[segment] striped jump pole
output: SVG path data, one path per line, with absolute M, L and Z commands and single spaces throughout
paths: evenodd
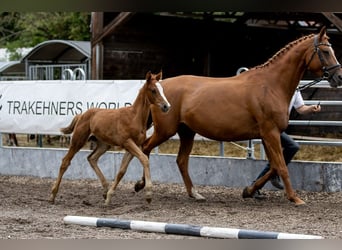
M 74 224 L 88 226 L 105 227 L 125 229 L 148 232 L 183 235 L 203 237 L 219 238 L 242 239 L 323 239 L 323 237 L 313 235 L 297 234 L 273 232 L 252 230 L 237 229 L 231 228 L 212 227 L 188 225 L 186 224 L 171 224 L 159 222 L 128 220 L 124 220 L 112 218 L 102 218 L 78 216 L 64 216 L 64 223 L 69 224 Z

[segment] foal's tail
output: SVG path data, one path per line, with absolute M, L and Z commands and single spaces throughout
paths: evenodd
M 69 126 L 62 128 L 59 130 L 64 134 L 71 134 L 73 131 L 77 122 L 81 117 L 81 115 L 79 114 L 75 116 L 72 121 L 69 125 Z

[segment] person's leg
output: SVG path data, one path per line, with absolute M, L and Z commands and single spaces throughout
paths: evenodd
M 281 142 L 283 149 L 283 151 L 284 159 L 287 166 L 291 161 L 300 148 L 298 143 L 295 141 L 288 135 L 284 132 L 282 133 L 281 134 Z
M 256 180 L 265 175 L 270 169 L 270 165 L 268 162 L 267 165 L 265 167 L 260 173 L 255 180 Z

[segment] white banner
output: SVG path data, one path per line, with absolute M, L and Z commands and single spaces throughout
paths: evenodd
M 115 109 L 131 105 L 136 97 L 145 80 L 115 80 L 111 81 L 5 81 L 0 82 L 0 132 L 11 133 L 44 134 L 60 134 L 60 128 L 68 125 L 76 114 L 80 114 L 93 107 Z

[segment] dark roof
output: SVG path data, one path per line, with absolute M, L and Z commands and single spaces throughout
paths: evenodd
M 159 12 L 155 14 L 166 16 L 171 16 L 183 18 L 191 18 L 201 20 L 226 22 L 255 27 L 264 28 L 286 29 L 307 30 L 316 31 L 320 26 L 324 25 L 332 32 L 340 32 L 342 24 L 342 12 L 334 12 L 336 13 L 328 12 Z
M 0 62 L 0 75 L 15 75 L 19 73 L 24 74 L 25 72 L 25 65 L 19 61 L 11 61 L 9 62 Z
M 25 56 L 21 59 L 21 63 L 27 61 L 34 62 L 57 63 L 78 63 L 83 62 L 87 60 L 91 57 L 91 46 L 89 41 L 82 41 L 60 40 L 48 40 L 37 45 Z

